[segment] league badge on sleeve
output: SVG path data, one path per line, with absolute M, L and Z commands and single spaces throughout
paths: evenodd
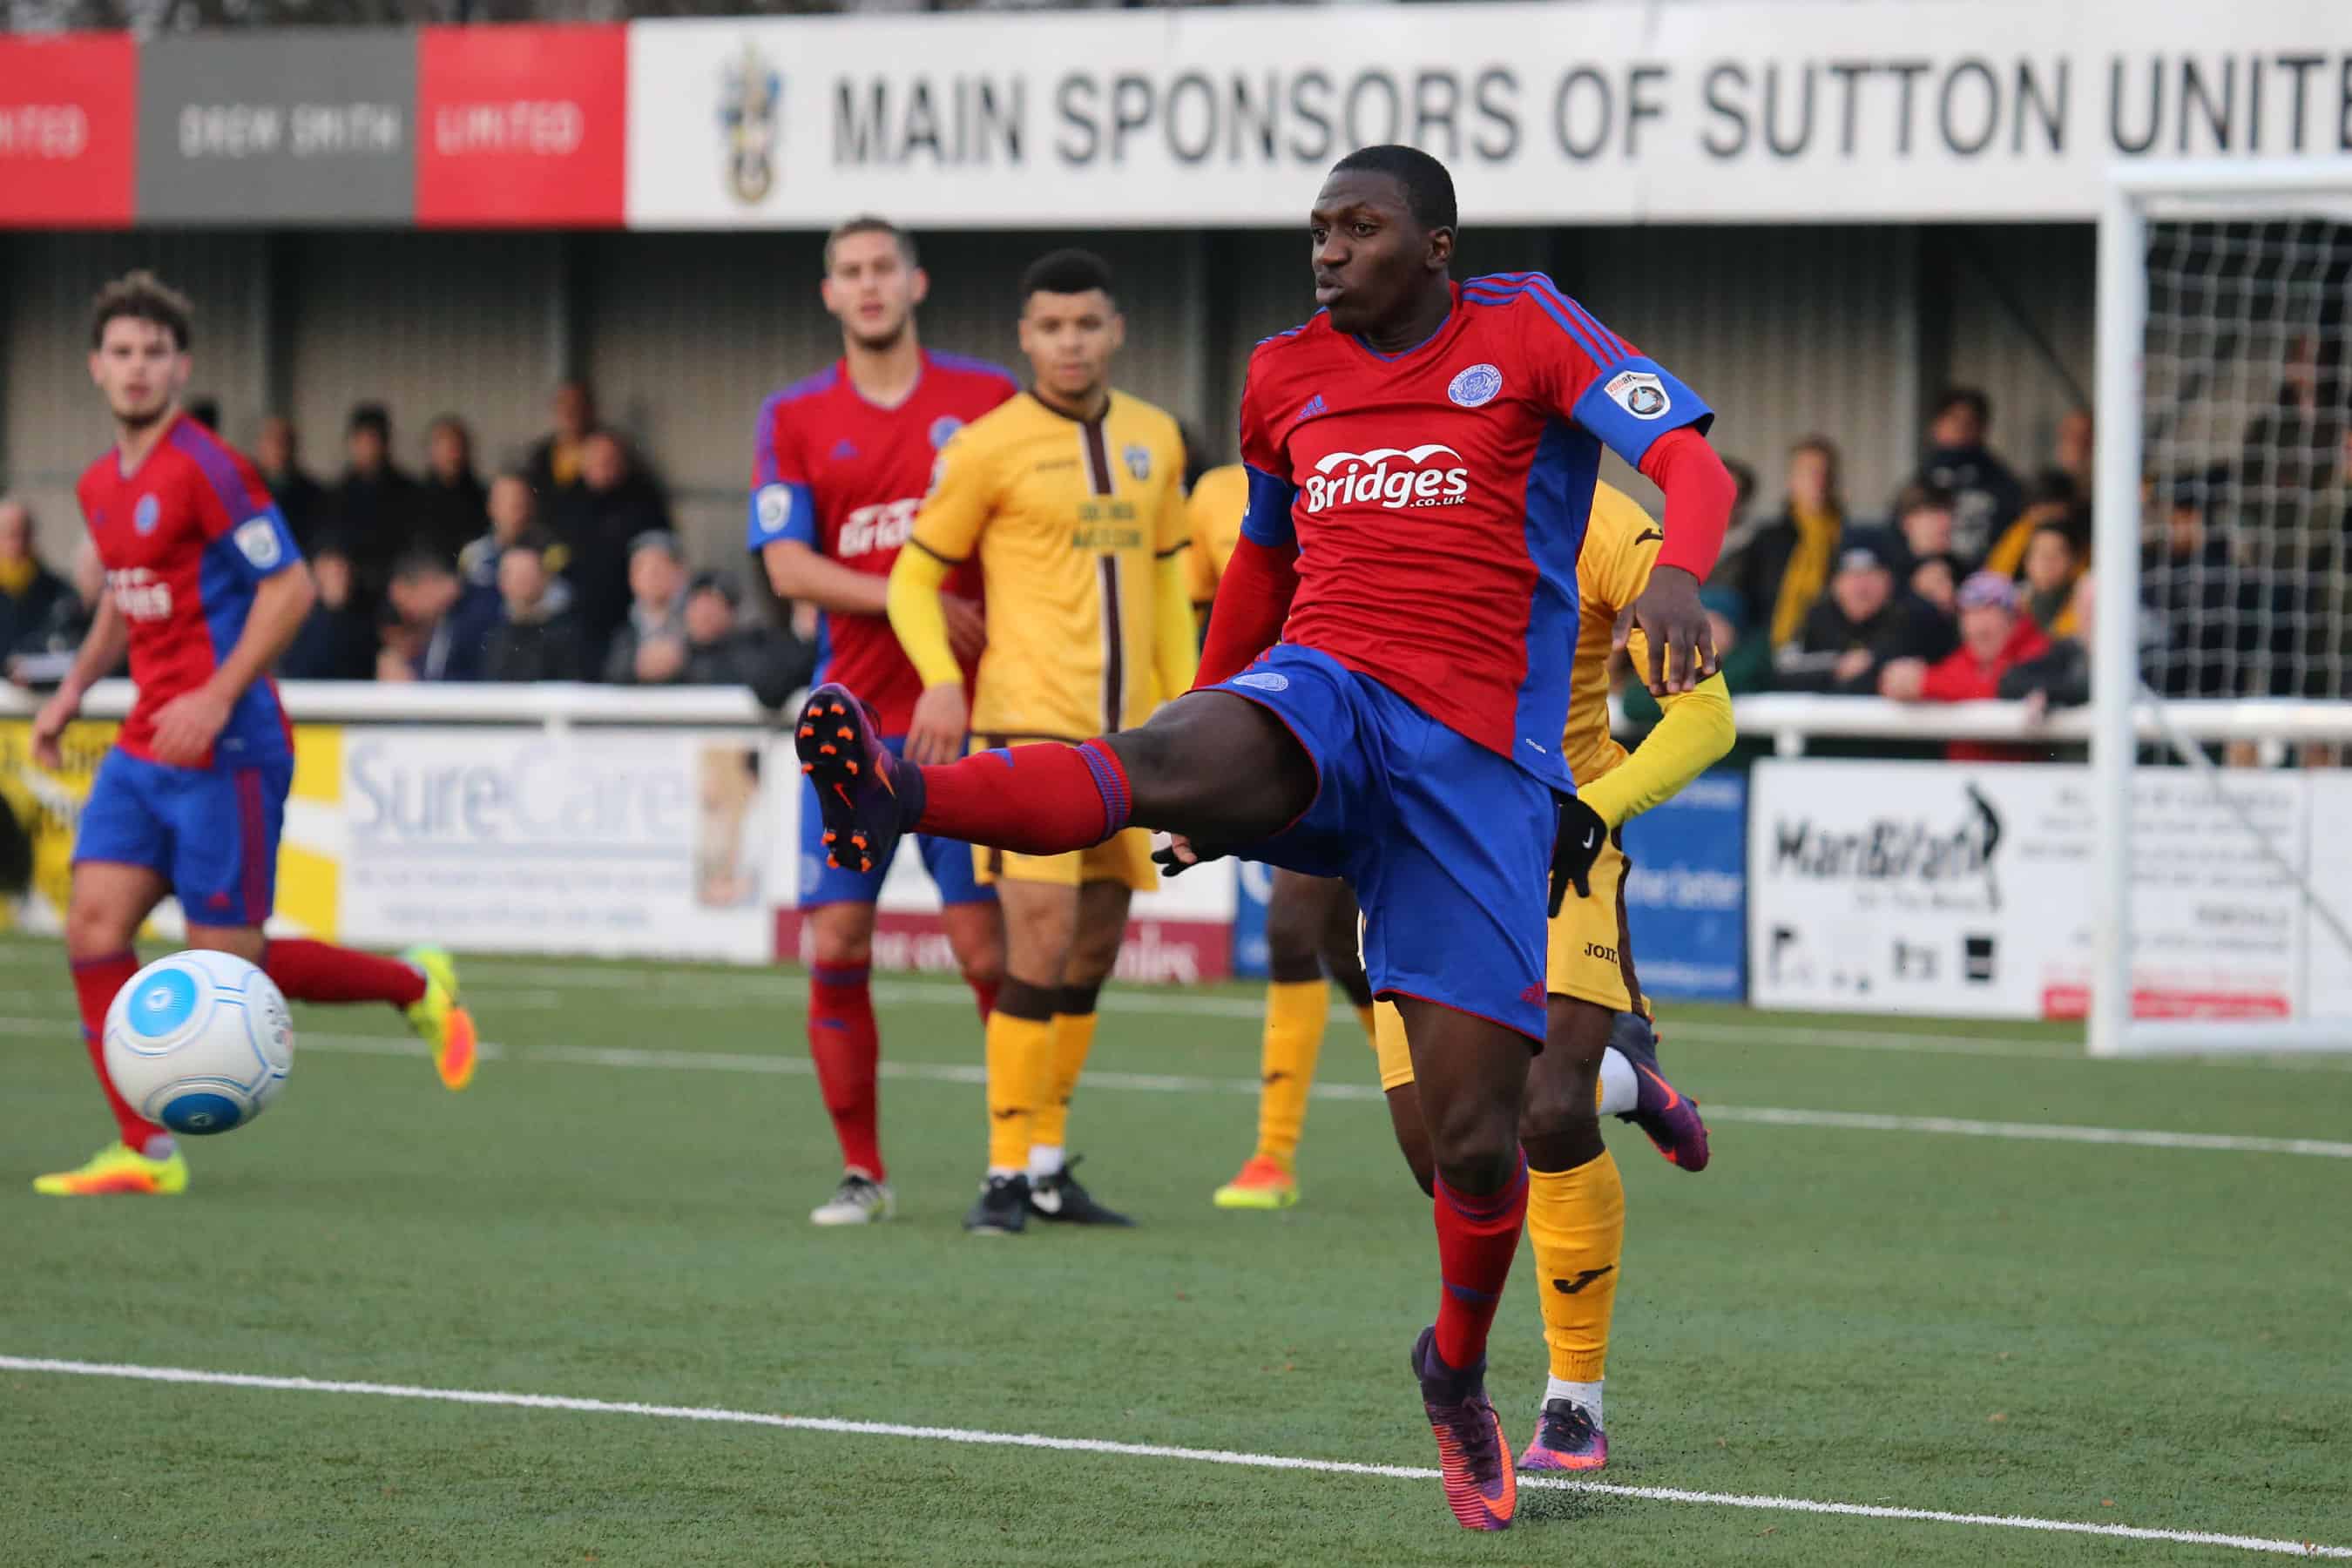
M 1448 397 L 1454 404 L 1465 409 L 1479 407 L 1493 400 L 1502 389 L 1503 378 L 1497 367 L 1491 363 L 1480 363 L 1465 369 L 1454 377 L 1447 389 Z
M 1672 406 L 1671 398 L 1659 376 L 1651 373 L 1628 370 L 1621 373 L 1606 383 L 1604 393 L 1633 417 L 1646 421 L 1655 420 L 1664 416 Z
M 283 556 L 278 531 L 268 516 L 257 516 L 247 521 L 236 529 L 234 537 L 237 549 L 256 570 L 267 572 L 278 565 Z
M 755 499 L 757 521 L 761 532 L 770 535 L 781 533 L 790 521 L 792 513 L 792 500 L 789 489 L 782 484 L 772 484 L 761 489 Z

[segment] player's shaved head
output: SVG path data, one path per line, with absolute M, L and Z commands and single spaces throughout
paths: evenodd
M 1333 176 L 1349 171 L 1383 174 L 1394 179 L 1404 195 L 1404 204 L 1413 219 L 1424 231 L 1458 228 L 1456 195 L 1450 173 L 1438 159 L 1416 148 L 1402 144 L 1380 144 L 1362 148 L 1343 157 L 1331 170 Z

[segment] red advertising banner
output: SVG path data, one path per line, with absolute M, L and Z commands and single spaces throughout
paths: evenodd
M 0 227 L 125 227 L 131 221 L 136 120 L 137 53 L 130 34 L 88 34 L 0 37 Z
M 421 226 L 618 226 L 624 220 L 627 58 L 626 25 L 428 26 L 422 31 L 417 88 L 415 218 Z

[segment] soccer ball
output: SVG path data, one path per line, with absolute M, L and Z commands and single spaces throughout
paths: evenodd
M 293 1037 L 288 1008 L 278 986 L 257 966 L 228 952 L 197 950 L 175 953 L 145 966 L 124 985 L 109 1008 L 104 1038 L 105 1067 L 117 1090 L 140 1115 L 179 1134 L 205 1135 L 229 1131 L 257 1118 L 279 1094 L 291 1068 Z

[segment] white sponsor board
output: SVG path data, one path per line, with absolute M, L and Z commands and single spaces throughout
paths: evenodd
M 1749 917 L 1752 998 L 1759 1005 L 2014 1017 L 2079 1016 L 2086 1004 L 2092 952 L 2095 801 L 2086 767 L 2052 764 L 1796 761 L 1760 763 L 1751 779 Z M 2141 1016 L 2352 1016 L 2352 958 L 2313 921 L 2298 890 L 2213 798 L 2210 783 L 2185 769 L 2143 769 L 2135 778 L 2135 1005 Z M 2226 786 L 2293 866 L 2322 870 L 2321 888 L 2336 887 L 2310 852 L 2312 812 L 2321 795 L 2352 807 L 2345 782 L 2298 773 L 2232 771 Z
M 353 942 L 394 944 L 428 938 L 462 949 L 762 961 L 771 953 L 769 843 L 757 762 L 765 738 L 751 731 L 352 728 L 344 733 L 342 797 L 347 826 L 341 882 L 341 932 Z
M 1355 146 L 1403 140 L 1448 162 L 1471 223 L 1921 220 L 2094 217 L 2105 169 L 2116 158 L 2352 157 L 2352 37 L 2340 0 L 1921 0 L 1871 5 L 1821 0 L 1603 4 L 1279 8 L 1166 7 L 1108 12 L 650 22 L 631 25 L 627 221 L 633 227 L 827 226 L 852 212 L 879 210 L 906 224 L 979 226 L 1298 225 L 1328 165 Z

